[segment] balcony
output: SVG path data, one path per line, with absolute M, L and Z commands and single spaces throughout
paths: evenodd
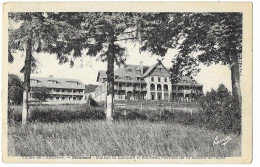
M 173 90 L 173 93 L 183 93 L 183 90 Z
M 125 87 L 122 87 L 114 86 L 114 89 L 117 90 L 125 90 Z
M 126 87 L 125 90 L 128 91 L 133 91 L 133 87 Z
M 141 88 L 141 91 L 147 91 L 147 88 Z
M 58 92 L 52 91 L 48 94 L 53 94 L 66 95 L 83 95 L 83 92 Z

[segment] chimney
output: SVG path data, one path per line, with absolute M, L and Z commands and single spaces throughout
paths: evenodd
M 143 74 L 143 61 L 140 61 L 140 66 L 141 74 Z
M 53 75 L 49 75 L 49 78 L 53 78 Z

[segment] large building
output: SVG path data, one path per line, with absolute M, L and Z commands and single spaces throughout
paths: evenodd
M 47 102 L 57 102 L 55 103 L 62 102 L 77 102 L 84 101 L 85 99 L 84 95 L 85 87 L 84 83 L 83 83 L 79 80 L 74 79 L 58 78 L 54 78 L 54 77 L 50 75 L 49 77 L 31 77 L 30 81 L 30 85 L 31 87 L 29 97 L 29 101 L 35 101 L 34 92 L 37 88 L 42 87 L 48 89 L 48 95 Z
M 194 80 L 188 77 L 183 77 L 179 79 L 177 83 L 172 85 L 171 80 L 171 75 L 168 69 L 159 61 L 157 63 L 151 66 L 143 66 L 143 62 L 140 62 L 140 65 L 126 65 L 115 70 L 114 74 L 115 78 L 114 83 L 114 96 L 115 100 L 171 100 L 174 95 L 175 99 L 181 100 L 181 101 L 185 99 L 192 100 L 196 99 L 197 96 L 203 94 L 202 89 L 203 85 L 199 84 Z M 106 71 L 98 71 L 97 82 L 99 82 L 99 86 L 95 89 L 95 101 L 105 101 L 107 92 L 107 78 Z

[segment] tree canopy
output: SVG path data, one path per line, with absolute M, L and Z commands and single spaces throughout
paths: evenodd
M 22 83 L 23 84 L 21 80 L 17 75 L 13 74 L 8 74 L 8 102 L 11 102 L 15 104 L 21 104 L 23 99 L 23 87 Z

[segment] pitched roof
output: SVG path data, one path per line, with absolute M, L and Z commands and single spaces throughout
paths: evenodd
M 37 83 L 33 82 L 30 82 L 30 86 L 33 87 L 41 87 L 56 88 L 73 89 L 85 89 L 85 87 L 84 83 L 77 79 L 58 78 L 49 77 L 31 77 L 31 80 L 37 80 Z M 54 81 L 58 82 L 56 84 L 54 83 L 48 82 L 50 81 Z M 72 82 L 76 83 L 78 84 L 69 84 Z
M 203 86 L 203 85 L 199 83 L 195 80 L 190 78 L 191 77 L 186 76 L 184 76 L 180 78 L 178 82 L 179 83 L 172 84 L 175 85 L 190 86 L 195 86 L 199 87 Z
M 141 80 L 136 80 L 136 77 L 142 77 L 143 75 L 141 73 L 140 69 L 140 65 L 125 65 L 125 67 L 121 67 L 115 70 L 114 75 L 119 77 L 114 81 L 120 82 L 120 81 L 124 82 L 135 83 L 146 83 L 145 81 Z M 103 78 L 101 79 L 107 78 L 107 76 L 106 71 L 102 70 L 98 72 L 97 82 L 100 79 L 98 78 Z M 143 66 L 143 72 L 145 72 L 149 67 L 150 66 Z M 125 77 L 128 76 L 129 78 L 129 80 L 126 80 Z
M 149 67 L 147 71 L 144 73 L 143 77 L 146 77 L 149 73 L 150 75 L 150 71 L 151 73 L 156 66 L 157 68 L 157 65 L 162 65 L 169 73 L 169 68 L 166 68 L 159 59 L 158 62 L 155 64 Z
M 145 72 L 143 76 L 147 76 L 157 65 L 159 63 L 157 63 L 153 65 L 148 68 L 146 72 Z

